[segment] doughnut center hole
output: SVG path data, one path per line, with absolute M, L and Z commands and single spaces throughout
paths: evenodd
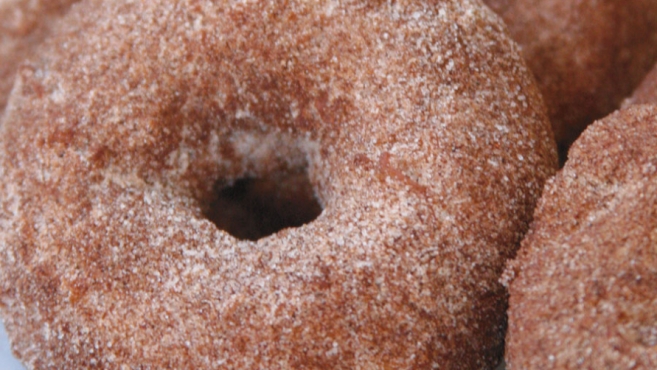
M 228 185 L 220 181 L 214 185 L 213 198 L 203 214 L 219 228 L 227 232 L 238 239 L 254 241 L 273 234 L 285 228 L 299 227 L 316 219 L 323 210 L 317 199 L 305 170 L 296 172 L 275 173 L 262 177 L 253 178 L 249 177 L 239 179 Z

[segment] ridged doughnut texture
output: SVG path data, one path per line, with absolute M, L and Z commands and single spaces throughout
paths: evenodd
M 564 154 L 566 150 L 588 124 L 607 115 L 619 107 L 622 100 L 632 92 L 657 60 L 657 1 L 651 0 L 483 0 L 501 15 L 508 25 L 511 35 L 522 47 L 524 56 L 534 74 L 547 106 L 556 140 Z
M 71 5 L 80 0 L 0 0 L 0 117 L 5 107 L 13 84 L 15 75 L 20 64 L 24 59 L 33 56 L 33 50 L 50 34 L 55 22 L 67 12 Z
M 544 182 L 556 166 L 555 148 L 540 98 L 514 43 L 505 37 L 501 21 L 478 1 L 207 1 L 84 1 L 74 8 L 36 64 L 22 70 L 0 136 L 2 227 L 0 234 L 1 309 L 17 355 L 32 368 L 257 369 L 492 368 L 500 359 L 503 345 L 505 293 L 498 281 L 506 259 L 515 253 Z M 312 222 L 253 241 L 236 240 L 204 217 L 216 183 L 305 172 L 324 211 Z
M 657 369 L 657 135 L 657 106 L 638 105 L 613 114 L 589 127 L 571 148 L 569 160 L 557 176 L 549 180 L 536 212 L 532 228 L 523 242 L 517 258 L 510 263 L 503 278 L 510 282 L 509 324 L 506 353 L 507 369 Z

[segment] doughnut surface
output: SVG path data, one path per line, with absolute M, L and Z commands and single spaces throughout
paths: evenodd
M 67 12 L 72 4 L 80 0 L 0 0 L 0 117 L 4 110 L 19 65 L 27 58 L 33 56 L 33 50 L 50 34 L 55 22 Z
M 622 100 L 632 92 L 657 60 L 657 2 L 653 0 L 483 0 L 505 20 L 512 36 L 522 47 L 524 56 L 537 81 L 546 103 L 556 140 L 564 157 L 569 146 L 588 124 L 607 115 L 619 107 Z
M 510 263 L 504 276 L 509 287 L 509 330 L 507 335 L 506 362 L 508 369 L 657 369 L 657 135 L 657 106 L 637 105 L 615 113 L 591 125 L 574 144 L 565 167 L 553 178 L 549 180 L 537 209 L 532 227 L 523 242 L 517 258 Z
M 71 11 L 37 62 L 21 70 L 0 135 L 0 300 L 0 309 L 17 354 L 30 368 L 325 369 L 494 368 L 503 351 L 505 299 L 503 287 L 497 281 L 506 259 L 515 253 L 545 179 L 555 171 L 556 153 L 542 102 L 514 43 L 504 36 L 502 22 L 478 1 L 460 0 L 383 2 L 365 1 L 116 1 L 83 1 Z M 252 241 L 240 240 L 215 226 L 205 215 L 217 184 L 230 184 L 241 179 L 292 175 L 305 172 L 324 211 L 312 222 Z

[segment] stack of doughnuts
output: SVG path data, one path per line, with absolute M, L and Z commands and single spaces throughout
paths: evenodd
M 508 315 L 509 325 L 506 341 L 506 369 L 603 369 L 657 369 L 657 212 L 657 69 L 656 65 L 629 98 L 624 101 L 622 109 L 590 125 L 572 146 L 565 167 L 548 182 L 535 212 L 533 224 L 523 242 L 517 257 L 508 264 L 502 280 L 508 287 L 510 298 Z
M 507 294 L 498 280 L 506 260 L 516 252 L 544 183 L 557 166 L 556 150 L 539 91 L 502 22 L 477 0 L 380 2 L 364 1 L 313 1 L 85 0 L 73 6 L 48 39 L 19 70 L 0 132 L 0 307 L 16 356 L 32 369 L 134 368 L 217 369 L 342 369 L 365 368 L 418 369 L 493 369 L 502 359 Z M 312 194 L 321 210 L 313 220 L 266 234 L 233 235 L 212 221 L 228 208 L 211 209 L 225 194 L 271 187 L 273 193 Z
M 509 289 L 510 303 L 506 355 L 507 369 L 592 368 L 629 368 L 652 369 L 657 367 L 657 261 L 654 248 L 657 228 L 655 174 L 657 164 L 656 117 L 657 89 L 657 66 L 623 104 L 626 108 L 592 125 L 575 143 L 563 170 L 548 183 L 535 214 L 533 226 L 523 242 L 518 257 L 508 265 L 503 280 Z M 566 159 L 566 150 L 588 124 L 614 110 L 644 76 L 657 57 L 657 4 L 653 1 L 560 1 L 486 0 L 505 19 L 512 35 L 521 45 L 546 102 L 562 160 Z
M 15 354 L 29 369 L 495 369 L 505 355 L 507 369 L 591 368 L 657 368 L 657 68 L 647 73 L 657 59 L 657 5 L 654 1 L 466 0 L 405 1 L 129 0 L 0 0 L 0 310 Z M 557 147 L 563 156 L 574 140 L 565 166 L 558 172 Z M 584 126 L 619 107 L 624 108 L 592 124 L 577 138 Z

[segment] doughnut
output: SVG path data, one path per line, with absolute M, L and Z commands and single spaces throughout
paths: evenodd
M 73 6 L 34 63 L 20 69 L 0 133 L 0 310 L 17 357 L 31 368 L 253 369 L 452 368 L 491 369 L 502 359 L 507 295 L 499 280 L 505 261 L 516 252 L 544 183 L 557 167 L 556 150 L 542 100 L 514 42 L 505 36 L 502 20 L 478 1 L 459 0 L 387 2 L 353 1 L 313 1 L 89 0 Z M 270 197 L 277 199 L 268 206 L 286 215 L 310 214 L 300 225 L 248 226 L 265 218 L 248 216 Z M 230 215 L 247 215 L 232 230 Z
M 536 79 L 547 106 L 555 137 L 563 160 L 570 145 L 588 124 L 607 115 L 618 108 L 623 99 L 633 91 L 657 60 L 657 2 L 649 0 L 483 0 L 506 21 L 512 38 L 521 45 L 523 54 Z
M 657 212 L 657 117 L 657 106 L 635 105 L 617 112 L 591 125 L 572 146 L 565 167 L 547 183 L 537 208 L 532 226 L 521 246 L 517 258 L 510 262 L 503 276 L 503 281 L 508 285 L 510 298 L 506 352 L 507 369 L 657 369 Z
M 16 72 L 21 62 L 31 56 L 36 46 L 43 42 L 54 26 L 54 23 L 66 13 L 72 4 L 79 0 L 0 0 L 0 117 L 4 110 L 11 90 Z

